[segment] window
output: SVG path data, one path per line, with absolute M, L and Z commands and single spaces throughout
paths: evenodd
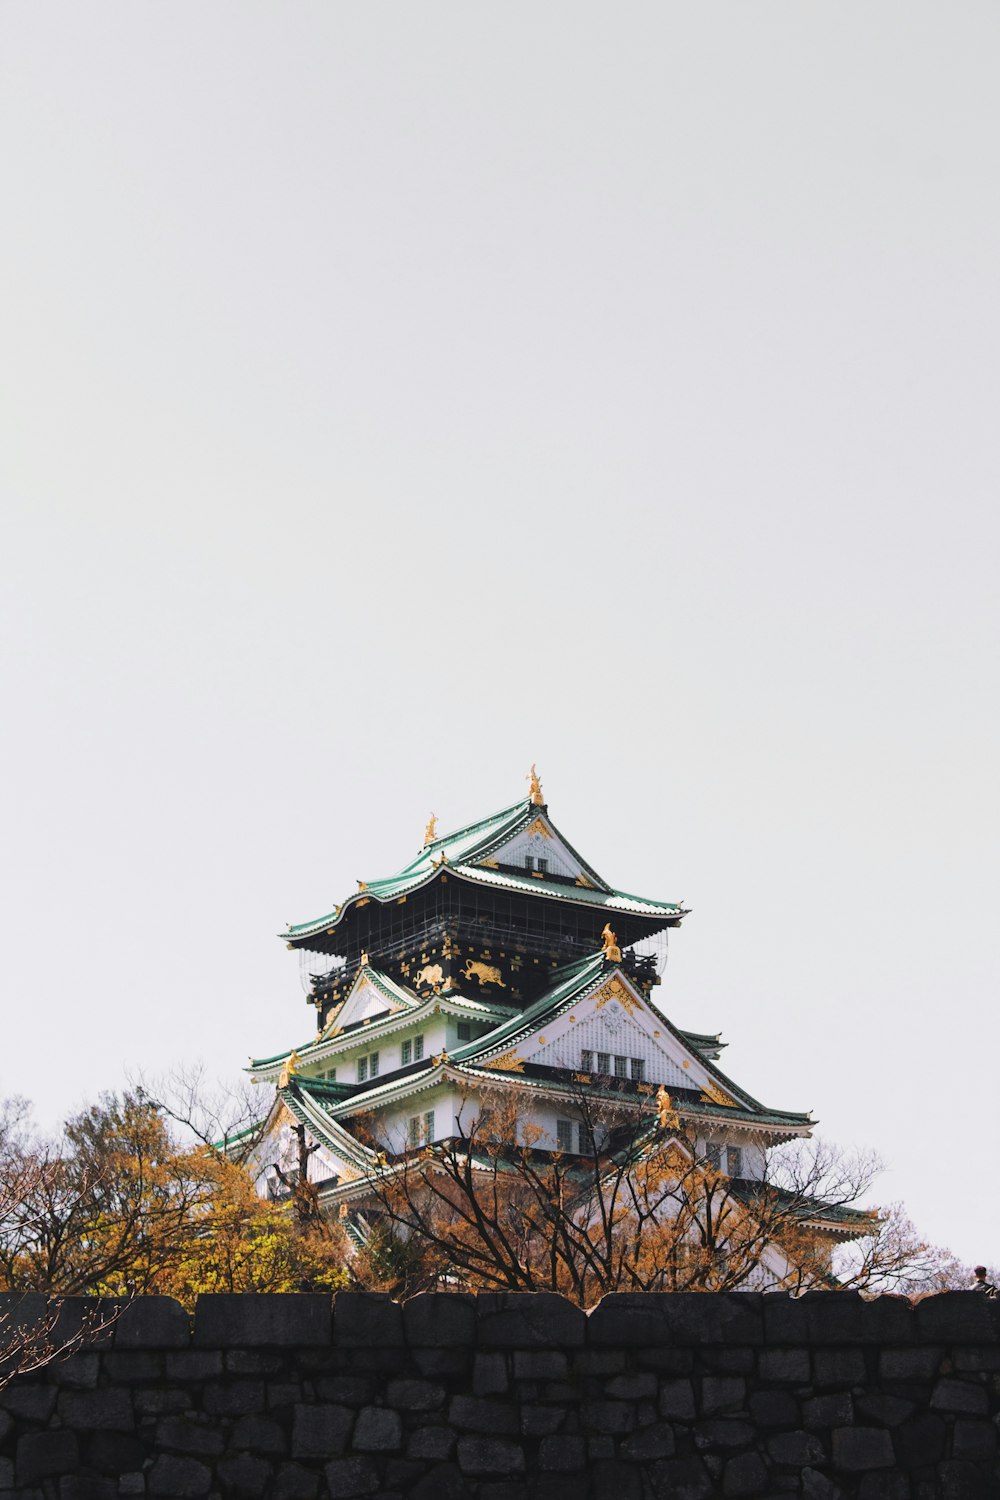
M 359 1058 L 357 1062 L 357 1081 L 362 1082 L 377 1076 L 379 1072 L 379 1052 L 376 1051 L 364 1057 Z
M 727 1150 L 728 1170 L 731 1177 L 741 1177 L 743 1172 L 743 1161 L 742 1148 L 731 1146 Z
M 461 1021 L 457 1023 L 457 1037 L 459 1041 L 470 1041 L 472 1038 L 471 1023 Z
M 614 1060 L 615 1066 L 614 1070 L 616 1078 L 624 1078 L 627 1076 L 628 1062 L 627 1058 L 616 1055 Z
M 572 1152 L 574 1135 L 573 1122 L 568 1120 L 559 1119 L 556 1123 L 557 1146 L 560 1151 L 567 1152 Z
M 598 1052 L 597 1057 L 597 1071 L 600 1073 L 610 1073 L 610 1059 L 609 1054 Z
M 535 863 L 533 856 L 525 856 L 525 869 L 529 871 L 534 871 Z
M 325 1078 L 328 1081 L 335 1081 L 337 1072 L 336 1067 L 326 1069 Z
M 548 862 L 547 858 L 538 858 L 536 862 L 536 867 L 539 873 L 546 873 L 548 869 Z
M 410 1147 L 416 1147 L 420 1145 L 421 1129 L 421 1121 L 419 1116 L 410 1117 L 408 1124 L 408 1143 Z
M 413 1056 L 414 1060 L 421 1060 L 424 1055 L 424 1034 L 419 1034 L 413 1040 Z
M 411 1063 L 412 1059 L 413 1044 L 412 1039 L 406 1039 L 401 1044 L 401 1065 L 405 1066 Z
M 435 1114 L 433 1110 L 424 1114 L 423 1118 L 424 1138 L 425 1143 L 433 1140 L 435 1135 Z
M 376 1051 L 369 1055 L 369 1075 L 372 1079 L 379 1074 L 379 1052 Z
M 632 1080 L 638 1082 L 644 1081 L 645 1077 L 645 1066 L 643 1058 L 630 1058 L 631 1074 Z
M 368 1076 L 368 1059 L 366 1055 L 357 1060 L 357 1081 L 362 1082 L 366 1080 Z
M 583 1120 L 578 1123 L 578 1144 L 577 1149 L 580 1154 L 588 1154 L 592 1152 L 594 1141 L 594 1137 Z
M 720 1144 L 716 1143 L 706 1143 L 705 1154 L 706 1159 L 711 1166 L 717 1169 L 721 1169 L 721 1157 L 722 1149 Z
M 581 1051 L 581 1066 L 584 1072 L 593 1072 L 594 1055 L 593 1051 L 585 1049 Z

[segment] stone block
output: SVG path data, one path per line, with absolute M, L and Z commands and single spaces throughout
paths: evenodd
M 653 1372 L 637 1372 L 613 1376 L 605 1385 L 605 1394 L 611 1399 L 634 1400 L 655 1400 L 658 1392 L 658 1380 Z
M 548 1436 L 560 1431 L 566 1422 L 567 1416 L 565 1408 L 560 1406 L 545 1406 L 532 1403 L 522 1403 L 520 1411 L 520 1431 L 523 1436 L 536 1438 Z
M 29 1382 L 18 1381 L 0 1390 L 0 1406 L 16 1419 L 37 1422 L 47 1422 L 53 1413 L 58 1393 L 56 1387 Z
M 353 1447 L 362 1452 L 397 1452 L 402 1448 L 403 1435 L 402 1420 L 398 1412 L 385 1407 L 368 1406 L 361 1409 L 356 1420 L 352 1442 Z
M 855 1419 L 853 1397 L 848 1390 L 811 1397 L 803 1402 L 803 1426 L 811 1430 L 851 1425 Z
M 169 1500 L 186 1500 L 190 1497 L 206 1496 L 211 1488 L 212 1474 L 209 1468 L 194 1458 L 169 1455 L 159 1455 L 148 1474 L 148 1492 L 155 1496 L 169 1497 Z
M 584 1429 L 596 1434 L 625 1435 L 635 1430 L 637 1423 L 636 1409 L 633 1403 L 611 1400 L 597 1400 L 583 1403 L 581 1410 L 581 1419 Z
M 986 1390 L 982 1385 L 966 1380 L 944 1377 L 938 1381 L 932 1392 L 930 1406 L 934 1410 L 964 1415 L 979 1416 L 987 1416 L 989 1404 Z M 980 1294 L 958 1294 L 975 1296 Z
M 516 1379 L 541 1380 L 563 1380 L 568 1372 L 567 1354 L 560 1350 L 526 1350 L 513 1352 L 513 1374 Z
M 272 1473 L 271 1465 L 265 1459 L 247 1454 L 241 1454 L 225 1459 L 219 1463 L 217 1470 L 218 1477 L 227 1492 L 253 1500 L 253 1497 L 262 1497 L 268 1489 Z
M 76 1352 L 61 1360 L 52 1371 L 62 1389 L 91 1390 L 97 1387 L 101 1356 L 96 1352 Z M 106 1353 L 105 1359 L 112 1357 Z
M 640 1370 L 655 1370 L 658 1375 L 689 1375 L 694 1368 L 694 1349 L 635 1349 L 632 1353 L 632 1360 Z
M 579 1435 L 562 1434 L 543 1437 L 539 1445 L 538 1456 L 538 1468 L 544 1472 L 558 1472 L 579 1471 L 585 1467 L 587 1458 L 585 1437 Z
M 755 1370 L 758 1350 L 755 1346 L 738 1346 L 730 1349 L 722 1345 L 705 1345 L 700 1352 L 700 1362 L 704 1372 L 715 1374 L 749 1374 Z
M 996 1476 L 985 1473 L 981 1467 L 964 1459 L 952 1459 L 938 1464 L 937 1473 L 941 1500 L 997 1500 Z
M 587 1341 L 590 1347 L 695 1346 L 707 1343 L 758 1344 L 763 1340 L 762 1295 L 755 1293 L 717 1293 L 710 1296 L 690 1293 L 640 1293 L 624 1292 L 607 1294 L 588 1316 Z
M 323 1375 L 316 1380 L 316 1390 L 319 1397 L 324 1401 L 347 1406 L 359 1406 L 371 1403 L 376 1393 L 376 1382 L 372 1376 L 332 1375 Z
M 476 1298 L 478 1344 L 484 1348 L 524 1349 L 547 1348 L 567 1349 L 583 1347 L 587 1334 L 587 1314 L 564 1297 L 552 1293 L 482 1292 Z
M 265 1388 L 266 1403 L 268 1410 L 278 1410 L 296 1404 L 302 1400 L 304 1393 L 302 1382 L 282 1381 L 276 1382 L 268 1381 Z M 340 1401 L 339 1397 L 332 1392 L 319 1388 L 318 1393 L 322 1400 Z M 344 1404 L 351 1404 L 345 1400 Z
M 63 1477 L 59 1482 L 58 1496 L 60 1500 L 117 1500 L 118 1486 L 114 1480 L 92 1476 L 75 1475 Z
M 945 1291 L 926 1295 L 915 1299 L 914 1310 L 921 1341 L 930 1341 L 948 1344 L 995 1344 L 1000 1333 L 1000 1305 L 974 1291 Z
M 457 1347 L 474 1345 L 476 1330 L 476 1301 L 473 1294 L 428 1292 L 412 1297 L 403 1304 L 403 1324 L 406 1340 L 411 1346 L 434 1347 Z
M 182 1388 L 153 1387 L 148 1389 L 140 1388 L 136 1389 L 133 1400 L 136 1413 L 142 1416 L 154 1416 L 182 1412 L 191 1407 L 192 1401 L 190 1392 Z
M 881 1351 L 878 1358 L 879 1373 L 883 1379 L 895 1381 L 918 1381 L 929 1382 L 936 1376 L 943 1357 L 943 1350 L 940 1346 L 920 1344 L 907 1348 L 888 1348 Z
M 800 1418 L 798 1401 L 787 1391 L 767 1391 L 762 1390 L 751 1393 L 748 1402 L 748 1408 L 752 1419 L 757 1426 L 763 1428 L 787 1426 L 798 1426 Z
M 458 1468 L 453 1463 L 439 1463 L 409 1490 L 409 1500 L 470 1500 L 471 1493 L 467 1487 Z M 485 1495 L 487 1489 L 496 1490 L 503 1487 L 493 1485 L 486 1487 L 480 1485 L 479 1496 Z
M 79 1467 L 79 1448 L 76 1434 L 65 1430 L 26 1433 L 18 1439 L 16 1451 L 16 1474 L 18 1486 L 33 1485 L 44 1479 L 70 1472 Z
M 809 1291 L 797 1300 L 807 1316 L 807 1341 L 812 1344 L 907 1344 L 916 1338 L 916 1326 L 911 1303 L 907 1297 L 887 1295 L 867 1301 L 857 1291 L 843 1290 Z
M 221 1350 L 194 1349 L 186 1349 L 169 1352 L 165 1355 L 165 1371 L 168 1380 L 184 1382 L 210 1380 L 222 1377 L 224 1370 L 224 1358 Z
M 315 1500 L 319 1485 L 319 1474 L 296 1463 L 285 1463 L 280 1466 L 275 1477 L 272 1493 L 272 1500 Z
M 784 1466 L 801 1468 L 823 1463 L 827 1456 L 823 1444 L 815 1434 L 802 1430 L 774 1434 L 767 1441 L 766 1446 L 768 1454 L 774 1463 Z
M 525 1470 L 525 1456 L 521 1444 L 504 1438 L 465 1435 L 459 1438 L 457 1446 L 457 1457 L 460 1470 L 463 1474 L 475 1477 L 497 1475 L 507 1476 L 523 1474 Z
M 664 1422 L 644 1427 L 623 1438 L 619 1446 L 620 1455 L 627 1460 L 642 1463 L 672 1457 L 677 1449 L 672 1425 Z
M 493 1401 L 481 1398 L 458 1395 L 451 1398 L 448 1409 L 448 1421 L 457 1430 L 484 1434 L 513 1435 L 518 1432 L 518 1421 L 516 1408 L 512 1403 Z
M 305 1405 L 300 1403 L 294 1407 L 291 1453 L 292 1458 L 328 1458 L 342 1455 L 347 1448 L 355 1417 L 354 1411 L 347 1407 L 330 1404 Z
M 110 1351 L 102 1356 L 103 1367 L 112 1384 L 126 1384 L 143 1381 L 162 1380 L 165 1368 L 165 1356 L 159 1351 L 128 1351 L 120 1352 Z
M 647 1475 L 653 1495 L 658 1500 L 708 1500 L 717 1493 L 712 1477 L 700 1458 L 681 1458 L 657 1461 L 648 1467 Z M 608 1489 L 608 1500 L 615 1500 L 615 1491 Z
M 264 1382 L 260 1380 L 234 1380 L 209 1383 L 204 1389 L 202 1400 L 204 1412 L 217 1416 L 240 1416 L 264 1411 L 266 1404 Z
M 275 1349 L 248 1349 L 239 1348 L 224 1351 L 224 1366 L 226 1373 L 243 1376 L 279 1376 L 285 1369 L 288 1356 Z
M 755 1435 L 754 1429 L 745 1421 L 722 1418 L 715 1418 L 697 1422 L 694 1428 L 694 1440 L 696 1448 L 702 1451 L 718 1448 L 722 1449 L 744 1447 L 754 1441 Z
M 443 1406 L 445 1398 L 445 1389 L 441 1384 L 418 1379 L 400 1379 L 389 1381 L 386 1390 L 386 1404 L 399 1410 L 412 1411 L 426 1411 L 437 1410 Z
M 474 1395 L 483 1396 L 506 1393 L 509 1388 L 509 1378 L 507 1372 L 506 1357 L 501 1353 L 493 1353 L 477 1352 L 474 1358 L 472 1380 L 472 1390 Z
M 736 1497 L 760 1495 L 767 1485 L 768 1472 L 759 1454 L 752 1450 L 735 1456 L 726 1461 L 723 1473 L 723 1495 Z
M 350 1497 L 373 1494 L 380 1490 L 379 1472 L 373 1461 L 367 1457 L 353 1457 L 335 1460 L 325 1465 L 324 1471 L 331 1500 L 346 1500 Z
M 405 1451 L 408 1458 L 439 1462 L 444 1462 L 452 1457 L 457 1439 L 454 1430 L 444 1425 L 428 1425 L 415 1430 L 409 1435 Z
M 102 1431 L 94 1433 L 86 1446 L 86 1464 L 102 1474 L 116 1475 L 141 1469 L 147 1455 L 143 1442 L 133 1433 L 122 1433 Z
M 845 1500 L 845 1492 L 842 1487 L 820 1471 L 808 1468 L 802 1470 L 800 1479 L 801 1493 L 805 1500 Z
M 952 1360 L 954 1370 L 960 1372 L 982 1372 L 995 1373 L 1000 1372 L 1000 1340 L 995 1346 L 983 1347 L 960 1348 L 953 1351 Z
M 334 1306 L 334 1341 L 338 1348 L 356 1350 L 384 1349 L 399 1350 L 404 1344 L 403 1309 L 386 1295 L 378 1293 L 352 1292 L 337 1293 Z
M 118 1492 L 119 1496 L 144 1495 L 146 1490 L 145 1474 L 141 1471 L 137 1471 L 120 1475 L 118 1481 Z
M 288 1450 L 288 1439 L 284 1428 L 273 1419 L 260 1415 L 241 1416 L 235 1423 L 229 1435 L 228 1445 L 232 1450 L 265 1456 L 284 1456 Z
M 783 1292 L 762 1293 L 761 1304 L 765 1342 L 788 1345 L 805 1344 L 808 1337 L 808 1315 L 802 1299 Z
M 837 1348 L 819 1348 L 814 1350 L 812 1358 L 814 1385 L 820 1390 L 836 1389 L 865 1383 L 866 1377 L 866 1362 L 864 1353 L 861 1348 L 853 1347 Z
M 208 1423 L 177 1416 L 168 1416 L 158 1423 L 156 1429 L 156 1442 L 157 1448 L 193 1456 L 212 1457 L 220 1455 L 224 1451 L 225 1439 L 219 1423 Z
M 658 1400 L 658 1412 L 661 1417 L 683 1420 L 693 1420 L 696 1413 L 693 1385 L 691 1379 L 669 1379 L 661 1381 Z
M 196 1305 L 194 1324 L 194 1343 L 203 1347 L 220 1348 L 272 1346 L 291 1347 L 312 1347 L 329 1345 L 331 1336 L 331 1300 L 326 1294 L 298 1293 L 235 1294 L 216 1293 L 199 1295 Z
M 924 1469 L 936 1463 L 944 1456 L 947 1429 L 943 1418 L 931 1413 L 923 1413 L 899 1425 L 894 1434 L 894 1442 L 900 1465 L 907 1470 Z
M 429 1379 L 466 1379 L 472 1357 L 472 1348 L 417 1348 L 410 1348 L 410 1358 L 421 1377 Z
M 129 1391 L 113 1388 L 91 1391 L 65 1391 L 60 1394 L 58 1402 L 58 1411 L 61 1422 L 66 1427 L 89 1431 L 99 1429 L 127 1432 L 133 1431 L 134 1423 L 131 1397 Z
M 965 1419 L 956 1419 L 952 1436 L 952 1456 L 976 1461 L 989 1462 L 996 1457 L 998 1445 L 998 1435 L 995 1422 Z
M 769 1347 L 761 1351 L 759 1363 L 760 1381 L 775 1384 L 807 1385 L 810 1378 L 809 1352 L 806 1348 Z
M 876 1389 L 858 1395 L 855 1400 L 856 1413 L 863 1421 L 887 1427 L 896 1426 L 916 1412 L 916 1405 L 913 1401 Z
M 701 1383 L 701 1412 L 707 1416 L 740 1409 L 744 1405 L 746 1398 L 746 1381 L 740 1376 L 704 1376 Z
M 161 1350 L 187 1347 L 191 1339 L 191 1323 L 189 1315 L 178 1301 L 168 1296 L 145 1296 L 136 1299 L 126 1305 L 114 1325 L 113 1334 L 113 1345 L 116 1350 L 131 1350 L 146 1349 Z
M 832 1435 L 833 1462 L 836 1469 L 847 1472 L 861 1472 L 872 1469 L 891 1468 L 895 1462 L 891 1435 L 885 1429 L 853 1426 L 834 1429 Z
M 858 1500 L 910 1500 L 911 1492 L 909 1477 L 904 1474 L 887 1470 L 882 1470 L 862 1475 L 858 1489 Z

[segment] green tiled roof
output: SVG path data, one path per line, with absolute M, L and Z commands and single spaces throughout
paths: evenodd
M 547 811 L 532 803 L 530 797 L 486 818 L 433 840 L 395 876 L 370 880 L 334 911 L 305 923 L 291 924 L 281 937 L 294 944 L 336 927 L 349 907 L 368 898 L 381 902 L 399 899 L 433 880 L 444 866 L 458 878 L 545 898 L 614 911 L 677 921 L 687 912 L 680 904 L 637 897 L 610 887 L 585 861 L 548 819 Z M 543 881 L 483 865 L 496 849 L 527 827 L 544 811 L 548 823 L 591 881 L 591 889 L 552 879 Z

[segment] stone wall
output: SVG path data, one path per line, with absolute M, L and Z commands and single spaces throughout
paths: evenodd
M 290 1500 L 364 1496 L 497 1500 L 698 1500 L 702 1497 L 803 1495 L 816 1500 L 926 1500 L 1000 1497 L 997 1444 L 1000 1403 L 1000 1308 L 974 1292 L 865 1303 L 852 1294 L 826 1292 L 794 1300 L 783 1294 L 610 1296 L 588 1316 L 558 1296 L 539 1294 L 426 1295 L 399 1305 L 376 1295 L 202 1296 L 193 1320 L 170 1298 L 137 1300 L 91 1346 L 33 1376 L 18 1376 L 0 1395 L 0 1495 L 65 1500 L 111 1500 L 120 1495 L 254 1497 Z M 68 1303 L 62 1317 L 79 1318 L 82 1304 Z

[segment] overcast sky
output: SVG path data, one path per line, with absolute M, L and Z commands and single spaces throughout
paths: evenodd
M 541 4 L 6 3 L 0 9 L 0 379 L 3 1022 L 0 1091 L 29 1094 L 46 1125 L 133 1071 L 201 1057 L 216 1074 L 309 1038 L 312 1018 L 279 933 L 412 857 L 432 808 L 446 829 L 518 799 L 537 760 L 553 819 L 603 876 L 629 891 L 689 903 L 659 998 L 680 1026 L 725 1033 L 727 1071 L 770 1106 L 813 1110 L 830 1138 L 876 1146 L 889 1164 L 879 1195 L 904 1200 L 921 1230 L 968 1259 L 1000 1259 L 996 1198 L 998 807 L 998 7 L 988 3 Z

